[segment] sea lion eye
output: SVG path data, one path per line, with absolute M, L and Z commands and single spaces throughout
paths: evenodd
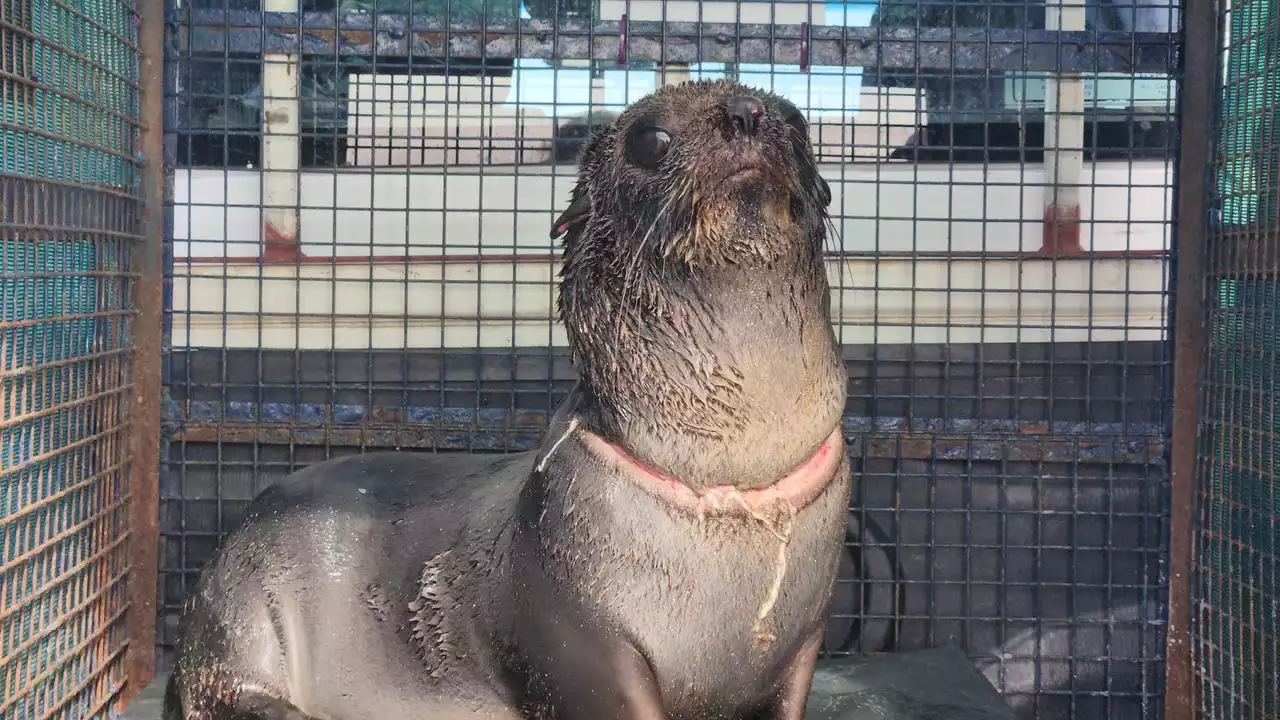
M 627 142 L 629 154 L 635 163 L 648 169 L 654 169 L 659 162 L 669 151 L 672 139 L 670 133 L 660 127 L 650 126 L 639 128 L 632 132 Z

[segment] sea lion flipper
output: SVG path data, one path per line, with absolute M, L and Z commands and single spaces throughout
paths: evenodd
M 562 236 L 572 227 L 585 219 L 590 210 L 590 200 L 586 192 L 575 191 L 570 206 L 562 213 L 552 226 L 550 236 L 553 240 Z
M 806 704 L 823 638 L 823 632 L 816 632 L 805 644 L 792 661 L 786 672 L 785 679 L 767 710 L 760 716 L 769 720 L 801 720 L 805 717 Z
M 225 717 L 229 719 L 276 720 L 317 720 L 312 716 L 305 713 L 288 701 L 256 691 L 241 691 L 233 705 L 225 709 L 226 715 L 221 717 L 217 711 L 212 714 L 213 718 Z
M 557 691 L 555 701 L 560 717 L 566 720 L 590 720 L 606 717 L 622 720 L 665 720 L 666 716 L 657 680 L 643 654 L 628 642 L 618 639 L 602 642 L 589 640 L 576 629 L 556 636 L 568 640 L 562 647 L 565 652 L 553 654 L 553 671 Z
M 172 673 L 167 683 L 162 703 L 162 720 L 186 720 L 190 718 L 200 718 L 206 720 L 317 720 L 312 716 L 306 713 L 290 702 L 249 686 L 240 686 L 222 696 L 215 698 L 198 697 L 194 700 L 200 708 L 192 713 L 188 707 L 184 707 L 182 687 L 186 681 L 180 668 Z

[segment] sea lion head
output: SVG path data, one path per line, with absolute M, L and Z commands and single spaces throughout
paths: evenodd
M 585 146 L 570 206 L 553 224 L 552 238 L 564 236 L 566 273 L 572 274 L 586 263 L 622 279 L 635 264 L 671 266 L 670 260 L 691 271 L 725 265 L 770 262 L 797 250 L 821 252 L 831 195 L 827 183 L 817 174 L 804 115 L 784 97 L 721 79 L 666 86 L 632 104 L 612 122 L 598 128 Z
M 831 192 L 817 172 L 804 117 L 790 101 L 771 93 L 721 79 L 666 86 L 632 104 L 587 140 L 569 208 L 556 220 L 551 235 L 565 238 L 558 305 L 582 388 L 578 412 L 585 427 L 625 449 L 640 461 L 691 485 L 726 481 L 757 485 L 780 476 L 815 450 L 838 420 L 846 383 L 830 322 L 830 291 L 823 257 Z M 776 430 L 778 419 L 794 415 L 783 434 Z

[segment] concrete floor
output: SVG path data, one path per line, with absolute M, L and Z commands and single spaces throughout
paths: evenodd
M 949 648 L 936 649 L 821 662 L 816 671 L 805 720 L 914 720 L 943 717 L 953 720 L 1015 720 L 1015 716 L 992 687 L 960 651 Z M 160 720 L 166 677 L 161 676 L 138 697 L 123 714 L 123 720 Z
M 138 695 L 120 717 L 120 720 L 157 720 L 161 718 L 163 698 L 166 684 L 168 680 L 168 675 L 158 675 L 154 681 Z

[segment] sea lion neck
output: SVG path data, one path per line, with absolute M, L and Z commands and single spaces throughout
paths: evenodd
M 621 447 L 587 430 L 581 430 L 581 440 L 591 454 L 646 492 L 661 500 L 669 507 L 702 518 L 714 515 L 739 515 L 765 519 L 771 514 L 789 514 L 803 509 L 816 500 L 834 479 L 841 462 L 844 445 L 843 428 L 835 428 L 815 451 L 798 465 L 769 485 L 757 488 L 741 489 L 733 485 L 710 485 L 695 489 L 680 480 L 647 466 Z
M 830 324 L 828 283 L 819 259 L 786 256 L 768 266 L 724 267 L 709 271 L 682 269 L 647 272 L 627 292 L 615 285 L 590 287 L 579 278 L 565 278 L 565 320 L 583 389 L 578 413 L 588 428 L 645 464 L 695 489 L 719 485 L 749 488 L 767 487 L 809 457 L 839 422 L 844 400 L 846 378 Z

